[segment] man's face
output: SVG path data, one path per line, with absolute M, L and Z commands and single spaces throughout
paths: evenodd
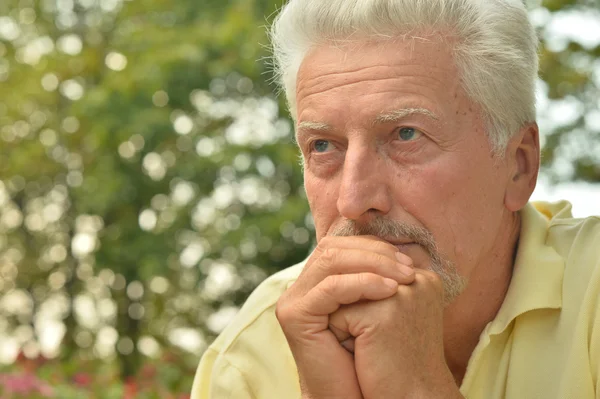
M 448 262 L 455 264 L 459 273 L 468 280 L 477 264 L 494 261 L 492 254 L 505 210 L 504 197 L 508 173 L 506 163 L 492 157 L 480 108 L 466 97 L 451 52 L 453 48 L 439 40 L 425 41 L 398 41 L 384 43 L 362 42 L 335 47 L 324 46 L 313 49 L 302 62 L 297 81 L 297 137 L 305 162 L 305 186 L 315 223 L 318 240 L 327 235 L 336 234 L 346 226 L 370 226 L 375 219 L 387 219 L 431 234 L 438 250 Z M 392 242 L 413 259 L 415 267 L 430 268 L 432 259 L 431 249 L 419 244 L 407 232 L 406 237 L 396 237 Z

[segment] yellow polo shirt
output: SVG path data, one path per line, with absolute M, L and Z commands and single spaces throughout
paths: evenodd
M 486 326 L 470 359 L 460 391 L 467 399 L 575 399 L 600 398 L 600 217 L 572 219 L 570 203 L 564 202 L 554 203 L 530 203 L 522 211 L 522 227 L 513 276 L 507 295 L 495 319 Z M 291 353 L 274 314 L 275 306 L 279 297 L 298 276 L 304 264 L 299 264 L 274 275 L 263 282 L 249 298 L 236 317 L 203 355 L 194 382 L 191 399 L 300 399 L 297 371 Z

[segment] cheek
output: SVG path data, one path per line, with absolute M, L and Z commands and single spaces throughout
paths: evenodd
M 421 167 L 410 173 L 412 177 L 405 179 L 406 183 L 397 189 L 397 198 L 402 198 L 402 206 L 433 234 L 441 251 L 460 268 L 476 261 L 480 251 L 485 245 L 486 237 L 489 233 L 486 228 L 489 224 L 490 207 L 496 203 L 499 191 L 488 169 L 471 167 L 464 159 L 457 158 L 437 161 Z
M 457 197 L 461 191 L 461 180 L 458 176 L 463 174 L 448 163 L 438 161 L 408 169 L 397 177 L 399 184 L 395 185 L 396 198 L 400 200 L 402 206 L 410 213 L 417 217 L 424 225 L 435 224 L 437 219 L 452 209 Z
M 335 184 L 329 181 L 325 182 L 315 177 L 305 173 L 304 183 L 307 196 L 314 222 L 318 240 L 324 236 L 327 232 L 337 216 L 337 190 Z

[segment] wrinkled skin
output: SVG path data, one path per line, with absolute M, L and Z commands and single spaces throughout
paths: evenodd
M 465 95 L 452 55 L 451 45 L 434 36 L 426 41 L 356 42 L 341 46 L 323 46 L 313 49 L 304 60 L 297 79 L 297 138 L 305 163 L 305 187 L 315 222 L 318 244 L 296 283 L 280 298 L 276 313 L 298 366 L 303 398 L 461 398 L 458 388 L 480 333 L 498 311 L 510 281 L 513 257 L 520 225 L 517 211 L 525 205 L 535 186 L 539 164 L 538 130 L 534 122 L 523 127 L 511 140 L 502 159 L 492 157 L 480 108 Z M 334 237 L 332 233 L 347 221 L 366 227 L 378 217 L 428 231 L 434 238 L 437 250 L 468 284 L 452 303 L 444 307 L 444 286 L 438 274 L 430 270 L 432 253 L 408 237 Z

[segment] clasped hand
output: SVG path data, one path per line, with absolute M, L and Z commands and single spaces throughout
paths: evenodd
M 446 398 L 461 397 L 444 358 L 443 331 L 443 286 L 437 273 L 413 268 L 412 260 L 391 244 L 374 236 L 354 236 L 350 237 L 326 237 L 321 240 L 298 279 L 277 302 L 276 314 L 296 362 L 303 399 L 361 399 Z

